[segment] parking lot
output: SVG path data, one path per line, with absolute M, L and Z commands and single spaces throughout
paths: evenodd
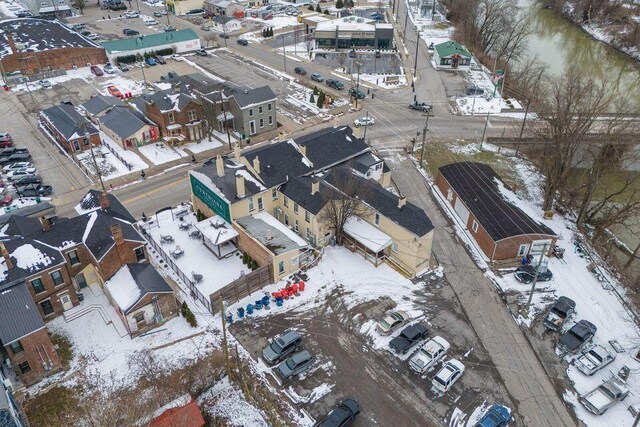
M 381 52 L 380 58 L 376 58 L 375 51 L 356 51 L 356 57 L 352 58 L 348 56 L 344 62 L 344 66 L 347 73 L 355 74 L 357 71 L 356 63 L 361 63 L 360 74 L 388 74 L 395 75 L 401 73 L 402 61 L 396 53 L 390 52 Z M 332 69 L 341 68 L 339 56 L 340 52 L 328 52 L 316 53 L 314 62 Z M 344 53 L 348 53 L 346 50 Z
M 232 333 L 255 359 L 259 359 L 263 349 L 271 338 L 289 329 L 300 331 L 303 338 L 303 348 L 311 352 L 315 359 L 311 371 L 278 387 L 292 400 L 318 421 L 341 399 L 349 397 L 358 400 L 363 411 L 354 425 L 407 426 L 449 424 L 453 414 L 471 414 L 476 408 L 493 403 L 504 403 L 514 408 L 493 366 L 445 279 L 436 275 L 429 276 L 402 300 L 411 299 L 415 310 L 408 311 L 416 319 L 422 319 L 429 329 L 429 337 L 440 335 L 451 343 L 451 348 L 445 359 L 456 358 L 466 365 L 464 374 L 448 393 L 440 397 L 431 391 L 431 381 L 440 364 L 423 379 L 408 367 L 409 354 L 401 358 L 387 350 L 387 338 L 382 338 L 372 328 L 383 315 L 397 306 L 397 302 L 381 293 L 379 298 L 365 298 L 355 305 L 350 288 L 358 279 L 347 274 L 335 274 L 345 278 L 325 296 L 315 298 L 309 309 L 302 307 L 283 313 L 274 312 L 249 321 L 237 322 L 231 326 Z M 320 286 L 311 274 L 307 291 L 314 292 L 315 286 Z M 332 279 L 327 277 L 327 283 L 317 294 L 325 293 Z M 371 266 L 362 271 L 363 275 L 372 276 L 368 270 Z M 388 283 L 386 287 L 400 286 Z M 419 343 L 410 353 L 419 349 Z

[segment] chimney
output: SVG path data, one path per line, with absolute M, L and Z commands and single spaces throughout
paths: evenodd
M 253 160 L 253 168 L 255 172 L 259 174 L 260 172 L 260 161 L 258 156 L 256 156 Z
M 400 209 L 404 206 L 406 205 L 406 197 L 403 196 L 398 199 L 398 208 Z
M 269 228 L 266 233 L 266 240 L 271 240 L 273 239 L 273 235 L 271 230 Z
M 13 39 L 14 34 L 12 33 L 5 33 L 7 40 L 13 54 L 17 53 L 17 50 L 15 44 L 14 37 Z
M 5 243 L 0 243 L 0 249 L 5 260 L 5 263 L 8 270 L 12 269 L 14 266 L 9 253 L 4 244 Z
M 101 209 L 104 210 L 108 209 L 110 207 L 110 203 L 109 198 L 106 192 L 104 190 L 98 197 L 99 204 Z
M 42 216 L 39 218 L 42 226 L 43 231 L 49 231 L 50 227 L 50 221 L 44 216 Z
M 223 177 L 224 175 L 224 166 L 222 158 L 220 154 L 218 154 L 216 158 L 216 164 L 217 176 L 219 177 Z
M 312 195 L 316 194 L 319 190 L 319 185 L 320 185 L 319 181 L 313 180 L 315 181 L 312 181 L 311 189 L 311 193 Z
M 124 244 L 124 238 L 122 230 L 120 224 L 114 224 L 110 226 L 110 230 L 113 238 L 117 246 Z
M 234 156 L 237 162 L 238 161 L 239 163 L 241 155 L 239 143 L 236 143 L 234 146 Z
M 299 148 L 302 155 L 306 157 L 306 146 L 303 145 L 299 145 Z
M 241 174 L 236 174 L 236 181 L 237 197 L 240 199 L 245 197 L 245 185 L 244 178 Z

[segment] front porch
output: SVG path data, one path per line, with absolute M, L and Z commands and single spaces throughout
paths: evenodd
M 343 244 L 353 252 L 357 252 L 363 255 L 363 257 L 376 266 L 385 261 L 387 257 L 385 250 L 393 244 L 392 238 L 371 224 L 360 218 L 349 218 L 346 222 L 344 227 Z

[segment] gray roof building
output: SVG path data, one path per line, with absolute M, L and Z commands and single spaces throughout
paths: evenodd
M 147 263 L 138 263 L 136 264 L 127 264 L 125 268 L 128 268 L 136 286 L 139 289 L 140 293 L 137 299 L 127 308 L 122 308 L 124 314 L 129 314 L 139 301 L 141 301 L 147 294 L 168 293 L 172 293 L 173 291 L 169 285 L 151 264 Z
M 87 101 L 80 106 L 87 111 L 91 115 L 98 115 L 104 112 L 114 106 L 125 106 L 126 104 L 119 98 L 109 95 L 100 95 L 100 94 L 93 97 Z
M 26 282 L 22 282 L 15 284 L 4 285 L 0 287 L 0 340 L 3 345 L 7 345 L 43 328 L 45 328 L 45 324 L 39 312 L 27 287 Z
M 152 94 L 143 94 L 137 97 L 132 101 L 140 111 L 146 114 L 147 104 L 155 104 L 158 109 L 162 112 L 175 111 L 181 111 L 191 102 L 199 102 L 196 98 L 186 93 L 173 91 L 174 90 L 166 90 L 162 91 L 158 91 Z
M 79 214 L 83 214 L 92 212 L 101 209 L 100 202 L 100 198 L 102 191 L 90 189 L 87 193 L 75 207 L 76 212 Z M 107 192 L 106 197 L 108 198 L 109 204 L 107 211 L 113 215 L 132 223 L 136 223 L 136 220 L 130 212 L 122 204 L 116 196 Z
M 97 134 L 100 131 L 83 116 L 77 112 L 73 106 L 65 104 L 61 104 L 43 110 L 41 114 L 49 123 L 61 135 L 67 140 L 77 139 L 85 135 Z
M 228 82 L 224 92 L 227 97 L 233 97 L 239 106 L 242 109 L 267 102 L 272 101 L 276 101 L 276 95 L 269 86 L 264 86 L 256 88 L 252 88 L 245 86 L 236 86 Z
M 244 217 L 235 221 L 241 226 L 253 237 L 273 253 L 277 255 L 304 248 L 308 246 L 300 237 L 294 238 L 295 234 L 290 235 L 290 230 L 285 231 L 286 226 L 266 213 L 258 214 Z M 269 216 L 274 221 L 268 221 Z
M 126 139 L 141 129 L 145 126 L 154 124 L 141 113 L 131 108 L 116 106 L 103 115 L 101 121 L 102 125 L 111 130 L 122 139 Z

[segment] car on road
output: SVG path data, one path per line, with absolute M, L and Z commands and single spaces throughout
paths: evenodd
M 344 84 L 340 81 L 333 79 L 327 79 L 325 82 L 328 86 L 337 90 L 341 90 L 344 89 Z
M 512 417 L 508 409 L 501 405 L 492 405 L 489 409 L 478 421 L 473 427 L 506 427 L 510 421 Z
M 26 168 L 16 169 L 9 171 L 6 175 L 7 179 L 10 181 L 14 181 L 23 177 L 35 175 L 37 171 L 35 168 L 31 167 L 30 168 Z
M 177 73 L 173 71 L 169 71 L 167 75 L 170 78 L 176 78 L 178 77 L 178 73 Z
M 139 35 L 140 34 L 139 31 L 131 29 L 124 29 L 123 32 L 124 35 L 131 36 Z
M 318 73 L 312 73 L 310 76 L 312 80 L 319 82 L 323 82 L 324 80 L 324 78 Z
M 237 41 L 237 45 L 238 44 L 242 46 L 248 46 L 248 41 L 244 39 L 238 39 Z
M 223 39 L 229 39 L 230 37 L 230 35 L 225 32 L 222 33 L 217 36 Z
M 165 65 L 166 63 L 166 61 L 164 57 L 159 55 L 154 58 L 157 63 L 160 64 Z
M 571 299 L 564 296 L 560 296 L 553 305 L 547 314 L 543 322 L 544 327 L 552 331 L 560 331 L 568 318 L 572 316 L 575 311 L 575 302 Z
M 137 12 L 133 11 L 129 11 L 125 13 L 124 16 L 129 19 L 132 18 L 137 18 L 141 15 Z
M 380 51 L 376 51 L 375 54 L 375 58 L 379 59 L 380 57 L 381 59 L 381 53 Z
M 205 49 L 198 49 L 197 51 L 196 49 L 196 54 L 199 56 L 206 56 L 208 55 Z
M 308 351 L 304 350 L 292 355 L 279 365 L 276 370 L 277 374 L 284 380 L 290 379 L 309 370 L 313 362 L 313 357 Z
M 126 64 L 122 63 L 117 67 L 123 72 L 130 71 L 131 68 Z
M 167 15 L 167 12 L 163 10 L 161 11 L 155 11 L 153 14 L 154 17 L 161 17 Z
M 30 162 L 19 162 L 11 164 L 10 164 L 3 167 L 3 172 L 7 173 L 13 170 L 14 170 L 33 167 L 33 164 Z
M 108 74 L 115 74 L 116 72 L 115 68 L 109 63 L 103 66 L 103 70 Z
M 7 132 L 0 132 L 0 148 L 12 147 L 13 146 L 13 142 L 11 134 Z
M 433 106 L 424 102 L 416 101 L 413 103 L 409 104 L 409 108 L 412 109 L 424 112 L 428 112 L 432 111 L 433 107 Z
M 611 378 L 592 390 L 579 397 L 579 401 L 587 410 L 596 415 L 603 415 L 607 410 L 618 402 L 622 401 L 629 395 L 629 389 L 625 381 L 614 374 Z
M 24 162 L 31 161 L 32 159 L 31 155 L 27 152 L 28 153 L 15 153 L 11 155 L 8 157 L 0 157 L 0 163 L 3 164 L 7 164 L 19 162 Z
M 409 364 L 412 369 L 420 374 L 424 374 L 433 368 L 437 362 L 445 356 L 451 345 L 443 338 L 439 336 L 435 336 L 421 347 L 415 355 L 410 360 Z
M 294 70 L 295 73 L 299 75 L 306 75 L 307 73 L 306 69 L 302 67 L 295 67 Z
M 574 362 L 577 369 L 586 375 L 591 376 L 614 361 L 616 357 L 615 353 L 611 351 L 602 345 L 596 345 L 592 347 L 584 349 L 579 357 Z
M 484 88 L 473 86 L 466 88 L 466 94 L 469 95 L 483 95 L 484 93 Z
M 371 126 L 375 124 L 375 119 L 372 117 L 361 117 L 363 118 L 359 118 L 354 121 L 354 125 L 355 127 L 366 126 Z
M 416 324 L 405 327 L 398 336 L 392 339 L 389 344 L 390 348 L 396 353 L 404 355 L 408 353 L 411 348 L 428 336 L 428 330 L 426 326 L 420 322 Z
M 566 354 L 575 354 L 587 345 L 587 343 L 591 342 L 597 330 L 596 326 L 584 319 L 575 324 L 560 337 L 557 347 L 556 352 L 563 355 Z
M 17 189 L 16 194 L 21 197 L 39 197 L 51 195 L 53 191 L 52 186 L 48 185 L 33 184 L 29 184 L 24 186 Z
M 52 87 L 52 85 L 50 81 L 46 80 L 42 80 L 38 83 L 44 88 L 48 88 Z
M 350 95 L 359 99 L 364 99 L 366 96 L 366 94 L 362 91 L 360 89 L 352 88 L 348 91 L 349 95 Z
M 9 206 L 13 203 L 13 197 L 10 195 L 6 195 L 4 196 L 0 196 L 3 199 L 0 199 L 0 206 L 4 207 Z
M 156 62 L 153 57 L 149 57 L 145 59 L 145 63 L 149 65 L 150 66 L 154 66 L 158 64 Z
M 163 27 L 163 31 L 166 32 L 171 32 L 176 31 L 176 28 L 172 26 L 168 25 L 167 25 Z
M 518 267 L 514 273 L 517 280 L 524 284 L 528 284 L 532 282 L 535 276 L 537 267 L 530 264 L 526 264 Z M 537 281 L 549 281 L 553 279 L 553 274 L 550 269 L 546 268 L 546 269 L 538 271 Z
M 344 399 L 321 421 L 315 427 L 346 427 L 352 424 L 356 416 L 360 413 L 361 409 L 359 404 L 356 400 L 350 399 Z
M 348 53 L 349 58 L 356 58 L 357 54 L 356 56 L 356 51 L 354 50 L 349 51 L 349 55 Z
M 434 377 L 432 381 L 432 388 L 437 392 L 443 394 L 450 390 L 455 382 L 461 377 L 465 369 L 464 365 L 456 359 L 449 359 Z
M 92 33 L 86 36 L 89 40 L 97 40 L 101 37 L 98 34 Z
M 268 346 L 264 348 L 262 353 L 263 359 L 268 365 L 273 365 L 281 361 L 291 354 L 298 351 L 302 344 L 302 339 L 299 333 L 295 330 L 291 330 L 273 339 Z
M 386 316 L 377 324 L 376 329 L 381 335 L 388 335 L 409 321 L 409 315 L 404 311 L 396 311 L 390 313 Z
M 110 85 L 112 86 L 108 86 L 107 89 L 110 95 L 117 97 L 122 99 L 123 97 L 122 93 L 119 90 L 116 86 Z
M 102 76 L 104 75 L 103 71 L 99 66 L 95 65 L 94 65 L 90 67 L 90 71 L 95 75 L 98 76 Z
M 17 11 L 15 14 L 17 18 L 23 18 L 32 17 L 32 13 L 30 11 L 24 10 L 19 10 L 21 11 Z

